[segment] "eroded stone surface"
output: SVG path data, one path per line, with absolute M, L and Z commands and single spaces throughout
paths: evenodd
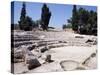
M 21 31 L 19 32 L 15 31 L 14 36 L 15 40 L 14 41 L 14 51 L 15 55 L 14 60 L 17 56 L 21 56 L 19 52 L 18 54 L 18 50 L 20 52 L 25 52 L 22 57 L 25 56 L 24 61 L 19 61 L 21 62 L 14 63 L 15 71 L 15 73 L 19 73 L 42 72 L 62 71 L 67 70 L 78 70 L 91 69 L 95 69 L 97 66 L 97 52 L 96 54 L 97 46 L 97 38 L 96 36 L 84 35 L 77 34 L 70 32 L 56 31 L 58 32 L 51 32 L 35 31 L 37 32 L 29 31 L 25 32 Z M 26 60 L 27 61 L 34 58 L 36 58 L 41 65 L 37 66 L 38 67 L 30 66 L 31 70 L 28 69 L 29 65 L 26 63 L 26 66 L 25 64 Z M 60 63 L 64 61 L 68 61 L 67 64 L 65 62 L 63 65 L 64 68 L 62 68 L 62 65 Z M 73 61 L 77 62 L 77 66 L 75 65 L 76 63 L 69 61 Z M 51 60 L 53 60 L 53 62 L 47 62 Z M 93 41 L 88 41 L 90 39 Z M 71 66 L 74 65 L 75 67 Z M 48 56 L 49 55 L 51 56 Z

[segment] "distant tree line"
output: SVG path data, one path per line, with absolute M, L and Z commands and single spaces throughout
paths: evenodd
M 23 1 L 23 3 L 21 11 L 20 19 L 19 23 L 18 21 L 20 30 L 30 31 L 34 28 L 38 28 L 40 24 L 42 26 L 40 27 L 44 30 L 48 30 L 48 26 L 50 19 L 51 15 L 51 11 L 50 13 L 49 9 L 46 4 L 43 4 L 41 16 L 41 19 L 39 20 L 33 21 L 31 17 L 27 16 L 26 15 L 26 5 Z
M 72 25 L 72 29 L 76 32 L 82 34 L 96 35 L 97 35 L 97 12 L 93 11 L 94 10 L 89 11 L 83 8 L 79 8 L 78 10 L 76 5 L 73 5 L 72 15 L 71 19 L 68 20 L 68 24 L 69 23 Z
M 70 24 L 63 24 L 62 28 L 63 30 L 68 28 L 72 28 L 72 25 Z

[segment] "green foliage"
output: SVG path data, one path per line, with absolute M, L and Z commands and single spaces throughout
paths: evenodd
M 67 25 L 65 23 L 62 28 L 65 29 L 67 28 Z
M 90 10 L 92 11 L 85 10 L 87 9 L 81 8 L 77 9 L 75 4 L 73 7 L 72 15 L 71 19 L 68 20 L 68 23 L 72 24 L 72 29 L 77 32 L 83 34 L 90 34 L 97 35 L 97 12 Z
M 25 3 L 23 3 L 21 13 L 19 24 L 20 29 L 23 30 L 25 29 L 23 28 L 25 23 L 26 13 L 26 7 Z
M 72 25 L 71 24 L 67 24 L 67 28 L 72 28 Z
M 42 8 L 41 19 L 41 26 L 43 30 L 47 30 L 48 28 L 49 20 L 50 22 L 51 12 L 50 13 L 49 9 L 45 3 Z
M 28 15 L 25 19 L 24 26 L 23 27 L 25 31 L 29 31 L 32 30 L 33 21 L 32 20 Z
M 32 19 L 28 16 L 26 16 L 26 7 L 25 3 L 23 3 L 21 13 L 19 24 L 20 29 L 23 30 L 28 31 L 32 30 L 32 23 L 33 25 Z
M 76 6 L 76 5 L 73 6 L 73 9 L 72 13 L 73 11 L 72 17 L 73 15 L 72 20 L 72 29 L 76 31 L 77 31 L 78 27 L 78 20 L 79 16 L 78 18 L 78 12 Z
M 41 25 L 41 20 L 35 20 L 37 21 L 33 21 L 33 28 L 39 28 L 40 23 Z
M 67 24 L 63 24 L 63 25 L 62 29 L 71 28 L 72 28 L 72 25 L 70 24 L 65 25 Z

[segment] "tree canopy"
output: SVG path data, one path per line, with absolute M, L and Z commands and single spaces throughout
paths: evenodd
M 72 29 L 76 32 L 83 34 L 90 34 L 97 35 L 97 12 L 90 10 L 92 11 L 89 11 L 81 7 L 82 8 L 77 9 L 77 6 L 75 5 L 73 5 L 72 15 L 71 19 L 68 20 L 68 23 L 72 24 Z

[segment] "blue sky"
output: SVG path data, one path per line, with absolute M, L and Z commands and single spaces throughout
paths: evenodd
M 73 5 L 63 4 L 53 4 L 47 3 L 47 7 L 48 5 L 50 12 L 51 10 L 52 15 L 50 21 L 49 26 L 52 26 L 57 28 L 61 28 L 63 24 L 67 24 L 67 19 L 69 19 L 72 15 L 72 13 Z M 29 16 L 35 21 L 41 18 L 41 9 L 43 5 L 43 3 L 38 3 L 30 2 L 26 2 L 26 10 L 27 16 Z M 18 23 L 19 19 L 20 19 L 20 15 L 22 6 L 22 2 L 14 2 L 14 23 Z M 97 11 L 97 8 L 94 6 L 79 6 L 78 4 L 77 8 L 84 7 L 82 8 L 86 8 L 84 9 L 91 11 L 89 10 Z

